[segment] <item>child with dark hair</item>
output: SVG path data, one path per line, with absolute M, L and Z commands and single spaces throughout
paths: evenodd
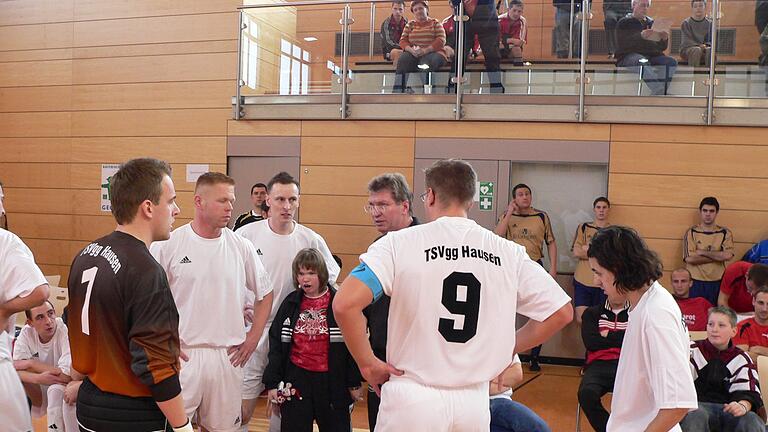
M 681 32 L 682 36 L 680 50 L 681 59 L 687 61 L 689 66 L 699 66 L 704 65 L 709 66 L 710 62 L 711 44 L 711 27 L 712 23 L 711 19 L 706 16 L 706 0 L 691 0 L 692 14 L 681 23 Z
M 264 373 L 263 381 L 268 391 L 268 398 L 273 405 L 273 412 L 281 417 L 281 430 L 295 432 L 311 431 L 315 420 L 321 432 L 331 431 L 346 432 L 350 430 L 350 407 L 356 401 L 361 400 L 360 373 L 346 346 L 333 314 L 332 304 L 336 291 L 328 283 L 329 276 L 325 260 L 317 249 L 307 248 L 299 251 L 293 262 L 292 273 L 298 288 L 282 302 L 269 331 L 269 362 Z M 287 399 L 284 389 L 289 386 L 296 391 Z
M 624 296 L 630 303 L 629 320 L 617 369 L 610 415 L 607 426 L 607 432 L 645 430 L 662 431 L 680 431 L 679 422 L 689 410 L 697 408 L 697 399 L 689 364 L 689 337 L 680 311 L 671 294 L 656 281 L 662 276 L 662 265 L 657 255 L 651 251 L 635 231 L 624 226 L 609 226 L 597 232 L 590 242 L 588 257 L 596 282 L 609 297 L 617 295 Z

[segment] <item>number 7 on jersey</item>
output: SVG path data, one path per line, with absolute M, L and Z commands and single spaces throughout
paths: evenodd
M 86 294 L 81 314 L 81 324 L 82 332 L 87 335 L 90 335 L 89 320 L 89 305 L 93 286 L 98 268 L 95 266 L 83 271 L 82 276 L 81 283 L 87 283 Z

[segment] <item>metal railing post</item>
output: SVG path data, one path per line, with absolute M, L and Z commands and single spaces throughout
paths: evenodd
M 588 50 L 588 36 L 590 17 L 590 0 L 583 0 L 582 7 L 581 36 L 580 51 L 579 92 L 579 105 L 577 117 L 579 122 L 585 122 L 585 98 L 587 78 L 586 77 L 586 61 Z
M 463 73 L 465 53 L 464 52 L 464 9 L 463 2 L 460 1 L 455 21 L 457 39 L 455 56 L 456 70 L 456 75 L 453 79 L 455 80 L 456 99 L 455 114 L 455 120 L 461 120 L 462 116 L 462 103 L 463 81 Z
M 341 119 L 346 119 L 347 117 L 348 80 L 349 66 L 349 42 L 350 37 L 349 30 L 349 26 L 351 18 L 351 7 L 347 3 L 343 9 L 342 18 L 342 65 L 341 88 Z
M 373 54 L 375 43 L 374 45 L 375 37 L 375 26 L 376 8 L 376 4 L 373 2 L 371 2 L 370 15 L 369 39 L 369 59 L 373 59 Z
M 236 100 L 234 114 L 234 120 L 239 120 L 241 117 L 241 88 L 243 84 L 242 75 L 242 43 L 243 37 L 242 33 L 245 28 L 243 17 L 244 13 L 241 9 L 238 15 L 238 39 L 237 62 L 236 94 Z
M 707 109 L 705 117 L 706 117 L 706 124 L 709 125 L 713 124 L 714 118 L 714 103 L 716 79 L 715 74 L 717 43 L 720 13 L 718 0 L 713 0 L 712 7 L 713 12 L 711 30 L 711 41 L 710 64 L 708 80 Z
M 575 0 L 571 0 L 570 7 L 569 31 L 569 37 L 568 44 L 569 42 L 568 51 L 568 58 L 571 59 L 573 58 L 573 31 L 575 16 Z

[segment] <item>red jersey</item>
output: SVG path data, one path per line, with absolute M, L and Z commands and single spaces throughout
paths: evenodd
M 526 20 L 522 15 L 519 20 L 514 20 L 506 13 L 499 16 L 499 33 L 500 41 L 503 42 L 505 38 L 511 38 L 520 39 L 527 43 L 527 24 Z
M 682 313 L 684 320 L 689 331 L 706 331 L 708 316 L 708 311 L 712 306 L 710 302 L 705 299 L 700 297 L 692 298 L 682 298 L 674 297 Z
M 748 318 L 737 325 L 737 333 L 733 340 L 733 345 L 747 345 L 748 347 L 757 346 L 763 346 L 768 347 L 768 326 L 762 326 L 757 323 L 754 318 Z
M 454 27 L 455 23 L 453 14 L 443 19 L 442 24 L 446 34 L 446 45 L 452 46 L 455 49 L 454 45 L 455 41 Z M 472 51 L 477 52 L 479 51 L 480 47 L 479 39 L 477 35 L 475 35 Z
M 754 264 L 742 261 L 738 261 L 727 266 L 722 278 L 720 290 L 725 294 L 729 295 L 728 306 L 738 313 L 754 312 L 754 308 L 752 302 L 752 297 L 747 290 L 746 285 L 746 275 L 749 269 Z
M 328 325 L 327 314 L 330 302 L 330 289 L 326 293 L 316 298 L 302 297 L 299 315 L 294 328 L 290 359 L 293 364 L 306 370 L 317 372 L 328 372 L 328 357 L 330 345 L 330 335 Z

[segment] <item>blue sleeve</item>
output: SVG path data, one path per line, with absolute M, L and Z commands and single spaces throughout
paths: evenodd
M 758 251 L 759 247 L 759 243 L 753 246 L 750 250 L 746 252 L 741 261 L 745 261 L 753 263 L 759 262 L 759 256 Z
M 362 262 L 350 272 L 350 276 L 353 276 L 365 284 L 372 292 L 374 298 L 374 302 L 380 298 L 383 293 L 383 288 L 378 278 L 372 270 L 363 262 Z

